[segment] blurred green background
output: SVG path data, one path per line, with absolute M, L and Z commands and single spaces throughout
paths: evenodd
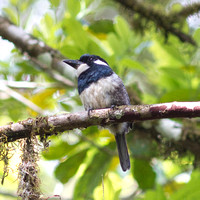
M 128 91 L 133 104 L 149 104 L 176 101 L 198 101 L 200 97 L 200 49 L 198 45 L 200 41 L 199 16 L 189 17 L 176 26 L 191 36 L 196 41 L 197 46 L 182 42 L 176 37 L 169 34 L 167 40 L 163 33 L 158 27 L 134 14 L 141 24 L 133 23 L 128 11 L 120 6 L 116 1 L 93 0 L 0 0 L 0 15 L 6 17 L 13 23 L 70 59 L 78 59 L 81 55 L 86 53 L 99 55 L 105 59 L 116 73 L 121 77 Z M 194 167 L 196 158 L 193 153 L 186 151 L 180 152 L 170 146 L 173 141 L 178 141 L 188 131 L 199 133 L 198 121 L 176 120 L 165 120 L 137 123 L 127 137 L 131 159 L 131 170 L 125 173 L 120 169 L 114 138 L 107 130 L 90 127 L 86 129 L 69 131 L 49 138 L 51 140 L 49 150 L 41 153 L 40 167 L 41 189 L 45 197 L 59 195 L 64 199 L 85 199 L 106 200 L 119 199 L 126 200 L 130 199 L 161 200 L 169 199 L 174 200 L 184 199 L 191 200 L 200 199 L 200 170 Z M 30 117 L 35 118 L 39 114 L 9 93 L 12 91 L 5 91 L 5 85 L 42 109 L 46 115 L 50 115 L 62 112 L 75 112 L 83 110 L 76 87 L 65 87 L 58 83 L 29 60 L 25 53 L 21 53 L 12 43 L 0 37 L 0 125 L 4 125 L 10 122 L 16 122 Z M 10 154 L 14 154 L 9 162 L 9 176 L 5 179 L 4 184 L 0 189 L 0 199 L 17 199 L 16 194 L 18 182 L 17 173 L 20 157 L 17 141 L 13 146 L 14 150 Z M 183 7 L 178 1 L 164 0 L 149 0 L 142 3 L 154 6 L 156 9 L 167 12 L 179 10 Z M 68 72 L 68 78 L 76 84 L 75 71 L 67 68 Z M 38 59 L 49 63 L 49 55 L 40 55 Z M 3 162 L 0 163 L 0 176 L 2 176 Z M 159 135 L 155 137 L 148 136 L 155 133 Z

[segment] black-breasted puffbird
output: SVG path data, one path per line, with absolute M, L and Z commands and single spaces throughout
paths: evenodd
M 63 61 L 77 70 L 78 82 L 78 91 L 82 102 L 85 108 L 85 110 L 89 111 L 93 109 L 106 108 L 123 105 L 130 105 L 130 100 L 128 94 L 122 81 L 116 73 L 111 69 L 106 61 L 100 57 L 95 55 L 83 54 L 79 60 L 65 60 Z M 126 122 L 117 124 L 113 124 L 107 127 L 114 135 L 116 140 L 120 162 L 123 171 L 130 169 L 130 161 L 127 146 L 125 135 L 132 127 L 132 123 Z

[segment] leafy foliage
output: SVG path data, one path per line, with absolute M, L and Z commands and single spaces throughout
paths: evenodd
M 166 195 L 164 191 L 161 186 L 158 185 L 156 189 L 157 190 L 148 190 L 143 198 L 138 198 L 138 200 L 141 199 L 145 200 L 156 199 L 171 200 L 188 199 L 186 200 L 193 199 L 198 199 L 199 197 L 199 189 L 198 189 L 200 184 L 199 181 L 199 175 L 200 175 L 199 171 L 193 171 L 192 175 L 191 176 L 191 180 L 186 184 L 182 184 L 182 185 L 178 187 L 178 189 L 171 194 Z M 174 187 L 176 187 L 177 183 L 175 183 Z
M 74 194 L 74 199 L 88 199 L 92 198 L 92 195 L 93 191 L 97 185 L 98 186 L 101 182 L 103 173 L 104 175 L 108 168 L 110 158 L 111 157 L 102 152 L 98 152 L 94 154 L 94 155 L 89 166 L 87 167 L 86 168 L 79 180 L 76 184 Z M 107 161 L 109 162 L 105 162 L 105 160 Z
M 135 159 L 133 165 L 133 173 L 134 177 L 138 183 L 140 188 L 146 190 L 144 189 L 152 188 L 154 186 L 155 182 L 156 175 L 149 163 L 148 161 L 143 160 Z
M 60 52 L 65 56 L 75 60 L 85 53 L 96 54 L 104 58 L 118 75 L 122 78 L 133 103 L 138 99 L 145 104 L 173 101 L 199 101 L 200 82 L 199 71 L 200 67 L 199 56 L 199 47 L 194 47 L 182 43 L 173 36 L 169 36 L 167 44 L 160 34 L 151 29 L 141 37 L 129 24 L 127 19 L 120 14 L 114 1 L 100 1 L 82 0 L 78 1 L 70 0 L 53 0 L 39 1 L 10 0 L 6 6 L 0 11 L 15 24 L 21 27 Z M 192 164 L 189 159 L 191 155 L 186 153 L 183 157 L 177 157 L 162 155 L 162 150 L 157 143 L 159 138 L 153 140 L 145 133 L 136 129 L 127 136 L 131 155 L 132 169 L 124 175 L 120 169 L 113 136 L 106 130 L 99 130 L 96 126 L 80 131 L 76 130 L 53 137 L 48 151 L 41 154 L 46 161 L 58 161 L 54 171 L 55 178 L 65 185 L 75 182 L 72 195 L 73 199 L 119 199 L 123 197 L 131 199 L 132 195 L 137 199 L 157 199 L 161 200 L 172 199 L 199 199 L 200 174 L 199 170 L 192 170 Z M 63 85 L 53 85 L 54 81 L 48 75 L 27 59 L 26 55 L 21 55 L 19 50 L 13 48 L 9 55 L 0 61 L 0 79 L 2 86 L 7 81 L 24 82 L 24 87 L 8 86 L 50 114 L 64 111 L 69 112 L 79 111 L 82 107 L 76 88 L 63 87 Z M 5 124 L 11 121 L 16 122 L 28 117 L 34 117 L 38 114 L 23 102 L 10 96 L 0 85 L 0 124 Z M 192 171 L 191 180 L 187 183 L 180 183 L 175 180 L 176 175 L 187 172 L 189 176 Z M 166 162 L 170 160 L 179 169 L 174 172 L 163 167 L 174 168 Z M 199 44 L 199 29 L 193 30 L 194 38 Z M 147 132 L 152 127 L 156 127 L 156 122 L 149 125 L 147 121 L 144 125 Z M 68 74 L 70 79 L 76 81 L 74 71 Z M 32 87 L 25 87 L 27 82 L 37 84 Z M 163 6 L 161 1 L 151 1 L 159 6 Z M 40 13 L 36 13 L 37 8 L 45 8 Z M 45 62 L 49 63 L 48 59 L 44 56 Z M 189 29 L 186 21 L 184 26 Z M 167 144 L 165 137 L 162 142 Z M 165 1 L 166 6 L 170 1 Z

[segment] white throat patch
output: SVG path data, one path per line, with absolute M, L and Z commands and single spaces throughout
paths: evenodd
M 99 60 L 94 61 L 95 64 L 103 65 L 108 66 L 108 64 L 98 59 Z
M 89 68 L 90 67 L 86 64 L 82 64 L 78 66 L 77 71 L 77 76 L 78 76 Z

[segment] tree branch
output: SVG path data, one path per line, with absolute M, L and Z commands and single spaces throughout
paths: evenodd
M 54 79 L 63 84 L 69 86 L 74 86 L 74 83 L 71 81 L 67 79 L 63 76 L 57 72 L 58 71 L 52 69 L 50 70 L 48 66 L 41 62 L 37 59 L 33 57 L 30 57 L 29 55 L 29 59 L 41 69 Z M 62 65 L 61 62 L 62 61 L 59 61 L 59 65 Z
M 54 79 L 68 86 L 74 86 L 74 83 L 63 76 L 60 74 L 66 74 L 64 75 L 69 76 L 66 73 L 66 68 L 64 64 L 62 64 L 61 60 L 66 58 L 54 49 L 50 47 L 43 42 L 34 37 L 27 33 L 25 31 L 11 23 L 9 20 L 1 16 L 0 17 L 0 36 L 2 36 L 2 38 L 6 39 L 15 44 L 16 47 L 20 49 L 23 54 L 24 52 L 28 55 L 30 60 L 34 63 L 42 70 L 46 72 Z M 49 54 L 51 58 L 51 62 L 50 64 L 51 68 L 46 66 L 46 65 L 37 59 L 38 56 L 44 54 L 44 53 L 48 53 Z M 56 69 L 56 71 L 60 73 L 59 76 L 57 72 L 55 75 L 55 70 L 52 71 L 52 69 Z
M 183 32 L 177 28 L 176 28 L 175 24 L 179 23 L 180 24 L 181 24 L 181 20 L 191 15 L 199 12 L 200 8 L 200 3 L 195 3 L 187 7 L 185 7 L 179 12 L 166 14 L 165 11 L 161 12 L 155 9 L 153 6 L 146 3 L 140 3 L 140 2 L 136 0 L 130 1 L 132 0 L 115 0 L 118 2 L 124 7 L 129 10 L 130 10 L 135 13 L 137 13 L 141 16 L 139 20 L 140 20 L 140 26 L 143 18 L 147 19 L 145 20 L 147 21 L 151 21 L 159 28 L 165 32 L 166 37 L 167 37 L 169 32 L 179 38 L 182 42 L 187 42 L 193 45 L 196 45 L 196 43 L 192 38 L 191 36 Z
M 6 125 L 0 127 L 0 142 L 11 142 L 21 138 L 25 138 L 30 136 L 31 132 L 35 132 L 36 135 L 51 135 L 68 130 L 71 130 L 77 128 L 85 128 L 94 125 L 99 125 L 104 126 L 109 125 L 114 123 L 118 123 L 128 121 L 130 122 L 135 121 L 141 121 L 157 119 L 170 118 L 188 118 L 200 117 L 200 102 L 171 102 L 173 103 L 168 103 L 148 105 L 142 105 L 120 106 L 114 109 L 110 108 L 92 110 L 89 117 L 87 111 L 83 112 L 79 112 L 71 114 L 61 114 L 52 116 L 44 117 L 39 117 L 35 119 L 30 118 L 26 120 L 13 124 Z

